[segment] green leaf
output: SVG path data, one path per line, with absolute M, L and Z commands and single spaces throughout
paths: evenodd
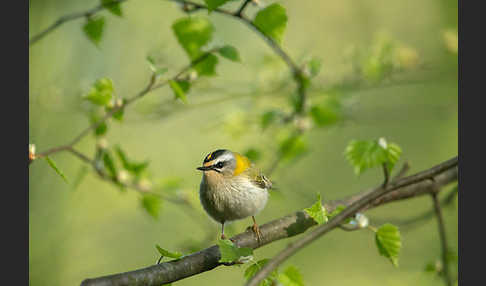
M 148 161 L 139 162 L 135 162 L 131 160 L 128 159 L 125 152 L 123 151 L 119 145 L 115 146 L 115 151 L 119 158 L 122 163 L 123 168 L 125 169 L 136 177 L 140 177 L 138 176 L 148 167 L 149 163 Z
M 102 6 L 113 14 L 121 17 L 122 16 L 122 12 L 120 3 L 118 1 L 110 0 L 101 0 Z
M 253 162 L 257 162 L 261 158 L 262 154 L 261 153 L 258 149 L 254 148 L 249 148 L 244 154 L 244 156 L 248 158 L 249 160 Z
M 285 160 L 289 160 L 297 158 L 297 157 L 302 155 L 308 151 L 307 143 L 303 136 L 301 135 L 292 135 L 280 143 L 279 152 L 281 157 Z
M 160 208 L 162 202 L 159 197 L 153 194 L 144 194 L 141 200 L 142 207 L 154 218 L 157 219 L 159 214 Z
M 188 89 L 189 91 L 190 85 L 188 81 L 179 81 L 169 80 L 169 85 L 173 91 L 176 99 L 180 99 L 182 102 L 187 103 L 186 91 L 187 93 Z
M 218 53 L 225 58 L 235 62 L 240 62 L 241 60 L 238 52 L 236 48 L 232 46 L 228 45 L 226 45 L 224 46 L 218 50 Z
M 95 129 L 95 135 L 97 136 L 101 136 L 103 135 L 107 132 L 108 128 L 108 127 L 106 123 L 107 122 L 103 122 L 99 124 Z
M 240 258 L 242 258 L 250 256 L 253 254 L 253 250 L 250 248 L 246 248 L 244 247 L 240 248 L 236 246 L 233 242 L 228 239 L 224 239 L 226 240 L 218 240 L 217 244 L 218 244 L 220 250 L 221 256 L 221 260 L 220 258 L 219 262 L 224 263 L 234 262 L 240 260 Z
M 86 36 L 97 46 L 98 46 L 103 34 L 104 27 L 105 21 L 104 22 L 104 17 L 100 16 L 95 16 L 93 17 L 89 17 L 83 27 L 83 30 Z
M 274 110 L 269 110 L 271 111 L 267 111 L 262 115 L 261 122 L 261 126 L 263 130 L 264 130 L 272 124 L 276 120 L 278 116 L 278 112 Z
M 115 164 L 108 150 L 104 150 L 102 158 L 103 159 L 104 167 L 113 178 L 116 178 L 117 174 Z
M 124 105 L 126 101 L 125 99 L 118 99 L 119 103 L 117 104 L 121 104 L 122 107 L 118 110 L 113 113 L 112 116 L 115 120 L 120 121 L 124 120 L 123 119 L 124 111 Z M 114 108 L 115 107 L 110 106 L 106 106 L 105 108 L 107 112 L 111 112 Z
M 183 254 L 179 252 L 171 252 L 167 250 L 162 248 L 157 244 L 156 243 L 156 248 L 161 255 L 165 257 L 173 258 L 177 259 L 183 256 Z
M 387 168 L 391 171 L 401 155 L 401 149 L 396 143 L 388 143 L 382 137 L 378 140 L 372 140 L 368 141 L 362 140 L 352 140 L 346 148 L 345 153 L 346 158 L 353 166 L 356 174 L 359 175 L 368 169 L 376 166 L 380 166 L 387 163 Z
M 201 48 L 205 45 L 211 40 L 213 31 L 214 30 L 213 26 L 208 19 L 200 17 L 187 17 L 176 20 L 172 26 L 172 28 L 180 44 L 192 60 L 196 59 L 200 55 L 202 54 Z
M 111 79 L 105 78 L 101 78 L 96 81 L 92 87 L 88 94 L 86 94 L 83 98 L 97 105 L 104 106 L 108 105 L 112 99 L 114 90 L 113 83 Z
M 317 200 L 311 207 L 307 208 L 304 209 L 305 212 L 316 221 L 318 225 L 325 223 L 328 221 L 327 213 L 321 202 L 321 196 L 318 192 L 317 195 Z
M 395 267 L 398 267 L 398 257 L 400 252 L 401 246 L 401 239 L 399 231 L 397 227 L 388 223 L 381 226 L 376 232 L 375 239 L 378 250 L 381 255 L 389 258 L 392 263 Z
M 281 43 L 286 26 L 287 21 L 287 17 L 285 8 L 278 3 L 274 3 L 259 11 L 255 17 L 253 22 L 257 28 L 267 35 L 274 39 L 279 43 Z
M 48 163 L 51 168 L 56 172 L 67 184 L 68 182 L 65 176 L 59 168 L 58 170 L 58 168 L 53 160 L 52 160 L 47 156 L 45 156 L 45 159 Z
M 278 279 L 280 283 L 284 286 L 304 286 L 303 279 L 301 274 L 297 268 L 293 266 L 289 266 L 284 272 L 278 275 Z
M 221 6 L 227 2 L 232 1 L 233 0 L 204 0 L 208 8 L 208 13 L 211 12 Z
M 152 71 L 156 76 L 160 76 L 164 74 L 168 71 L 168 68 L 166 67 L 158 68 L 155 60 L 152 56 L 148 55 L 147 58 L 146 58 L 150 65 L 150 68 Z
M 249 266 L 245 271 L 244 273 L 244 277 L 248 280 L 254 276 L 257 272 L 269 262 L 269 259 L 262 259 Z M 277 279 L 278 272 L 276 268 L 261 282 L 260 282 L 259 286 L 270 286 L 274 283 L 272 282 Z
M 310 114 L 312 118 L 316 125 L 322 127 L 331 125 L 335 123 L 341 119 L 342 108 L 340 103 L 337 99 L 333 98 L 327 98 L 319 104 L 313 105 L 310 110 Z
M 218 59 L 215 55 L 211 54 L 208 54 L 205 59 L 198 63 L 193 67 L 197 72 L 199 76 L 212 76 L 216 75 L 216 66 L 219 60 Z
M 308 70 L 309 68 L 310 77 L 314 77 L 315 76 L 320 72 L 322 64 L 321 65 L 321 60 L 317 58 L 312 58 L 307 64 Z

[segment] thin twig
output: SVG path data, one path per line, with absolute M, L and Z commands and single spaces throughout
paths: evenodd
M 449 268 L 448 249 L 446 232 L 441 209 L 441 207 L 436 191 L 431 194 L 433 200 L 434 208 L 437 219 L 440 237 L 441 243 L 442 253 L 443 271 L 443 275 L 444 281 L 447 286 L 452 286 L 452 279 L 450 275 Z
M 36 154 L 36 158 L 43 157 L 47 155 L 67 150 L 72 152 L 71 148 L 75 145 L 83 138 L 88 135 L 91 131 L 95 129 L 109 118 L 113 116 L 116 112 L 124 108 L 143 97 L 148 93 L 154 90 L 166 85 L 171 80 L 178 80 L 186 72 L 209 56 L 209 54 L 213 53 L 216 49 L 212 49 L 191 62 L 191 63 L 179 71 L 176 75 L 171 78 L 160 83 L 156 84 L 156 78 L 153 73 L 148 84 L 144 89 L 135 95 L 131 97 L 126 99 L 123 104 L 116 106 L 108 112 L 100 119 L 87 127 L 83 130 L 68 144 L 52 148 L 40 153 Z M 29 160 L 29 164 L 33 161 Z
M 128 0 L 114 0 L 109 3 L 101 4 L 95 7 L 85 11 L 69 14 L 61 17 L 47 28 L 43 30 L 29 39 L 29 46 L 31 46 L 56 29 L 65 23 L 71 21 L 81 18 L 89 17 L 105 9 L 107 6 L 116 4 L 121 3 Z
M 235 14 L 241 16 L 244 11 L 246 7 L 252 0 L 245 0 L 243 4 L 241 6 L 237 11 Z

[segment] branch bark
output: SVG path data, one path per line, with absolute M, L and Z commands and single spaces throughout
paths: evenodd
M 445 228 L 440 202 L 437 196 L 436 192 L 431 193 L 434 206 L 435 213 L 437 218 L 438 226 L 439 233 L 440 237 L 442 253 L 443 271 L 443 275 L 444 281 L 447 286 L 452 286 L 452 281 L 449 270 L 448 251 L 447 238 Z
M 338 225 L 336 221 L 344 219 L 359 211 L 370 209 L 381 205 L 430 193 L 452 182 L 457 180 L 457 157 L 429 169 L 388 184 L 389 192 L 376 199 L 372 199 L 362 206 L 351 212 L 345 213 L 353 203 L 359 202 L 366 198 L 376 189 L 364 191 L 345 199 L 332 201 L 324 204 L 328 211 L 332 211 L 339 205 L 349 206 L 324 226 L 332 223 Z M 219 262 L 220 254 L 218 246 L 214 245 L 210 247 L 179 259 L 133 271 L 84 280 L 81 285 L 86 286 L 117 285 L 159 285 L 174 282 L 215 268 L 221 265 Z M 262 234 L 262 241 L 258 243 L 257 238 L 250 229 L 231 238 L 239 247 L 249 247 L 255 249 L 278 240 L 294 236 L 304 232 L 317 223 L 303 211 L 298 211 L 260 226 L 260 230 Z

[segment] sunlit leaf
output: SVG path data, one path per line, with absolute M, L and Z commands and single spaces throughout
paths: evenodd
M 233 0 L 204 0 L 208 8 L 208 12 L 212 12 L 215 9 L 221 6 L 227 2 L 231 1 Z
M 310 76 L 313 77 L 317 75 L 320 72 L 322 64 L 320 59 L 316 58 L 312 58 L 307 64 L 307 67 L 309 71 Z
M 244 273 L 244 277 L 248 280 L 253 277 L 256 273 L 270 261 L 269 259 L 262 259 L 249 266 L 245 271 Z M 277 279 L 278 272 L 276 268 L 263 280 L 260 282 L 259 286 L 270 286 L 274 283 L 272 282 Z
M 289 266 L 284 272 L 279 274 L 278 277 L 278 281 L 284 286 L 304 286 L 303 279 L 301 274 L 297 268 L 293 266 Z
M 189 90 L 190 86 L 189 82 L 185 81 L 179 81 L 169 80 L 169 85 L 173 91 L 176 99 L 180 99 L 182 102 L 187 103 L 187 101 L 186 92 Z
M 100 16 L 92 16 L 94 17 L 89 17 L 83 27 L 83 30 L 85 34 L 97 47 L 100 42 L 103 34 L 103 33 L 105 21 L 104 22 L 104 17 Z
M 309 208 L 305 208 L 304 210 L 309 216 L 313 218 L 315 222 L 319 225 L 327 222 L 328 220 L 327 213 L 325 209 L 322 205 L 321 198 L 321 196 L 318 192 L 316 202 L 310 207 Z
M 213 31 L 213 26 L 208 19 L 200 17 L 187 17 L 176 20 L 172 26 L 174 32 L 180 44 L 187 53 L 189 57 L 193 60 L 202 54 L 201 48 L 205 45 L 211 40 Z
M 278 116 L 278 112 L 274 110 L 270 110 L 263 113 L 263 114 L 261 118 L 261 125 L 263 130 L 264 130 L 272 124 L 276 120 Z
M 45 156 L 45 159 L 48 163 L 51 168 L 67 183 L 69 183 L 68 182 L 65 176 L 62 171 L 58 168 L 54 161 L 47 156 Z
M 122 16 L 122 12 L 120 3 L 119 1 L 109 0 L 101 0 L 102 6 L 109 11 L 115 15 L 120 16 Z
M 401 239 L 399 231 L 397 227 L 388 223 L 381 226 L 376 232 L 375 239 L 378 250 L 381 255 L 389 258 L 392 263 L 395 267 L 398 267 L 398 257 L 400 252 L 401 246 Z
M 391 171 L 401 155 L 402 151 L 398 145 L 394 143 L 387 143 L 383 137 L 378 140 L 352 140 L 345 149 L 345 156 L 349 162 L 353 165 L 356 174 L 360 174 L 366 170 L 373 167 L 382 165 L 386 163 L 389 170 Z
M 218 50 L 218 53 L 222 56 L 230 60 L 236 62 L 240 62 L 241 60 L 238 51 L 235 47 L 228 45 L 226 45 L 224 46 Z
M 250 248 L 243 247 L 241 248 L 237 247 L 233 242 L 227 239 L 223 240 L 219 240 L 218 239 L 217 244 L 219 247 L 221 255 L 221 259 L 218 261 L 222 263 L 228 262 L 226 263 L 238 261 L 243 258 L 251 256 L 253 254 L 253 250 Z
M 310 114 L 312 118 L 316 125 L 322 127 L 331 125 L 337 122 L 341 119 L 342 115 L 342 108 L 340 102 L 335 98 L 327 98 L 319 103 L 312 106 L 310 110 Z
M 308 151 L 307 143 L 305 139 L 302 135 L 291 135 L 291 136 L 287 138 L 280 143 L 279 152 L 282 158 L 282 159 L 289 160 L 294 159 L 304 154 Z
M 111 155 L 108 150 L 104 150 L 102 158 L 103 159 L 104 167 L 113 178 L 116 178 L 117 174 L 117 172 L 115 164 Z
M 156 248 L 161 255 L 165 257 L 173 258 L 177 259 L 183 256 L 183 254 L 179 252 L 171 252 L 167 250 L 162 248 L 157 244 L 156 243 Z
M 86 94 L 83 98 L 97 105 L 104 106 L 108 105 L 112 99 L 114 90 L 113 83 L 111 79 L 105 78 L 101 78 L 96 81 L 90 90 L 88 94 Z
M 218 59 L 215 55 L 211 54 L 209 54 L 200 62 L 196 64 L 193 68 L 197 71 L 198 75 L 203 76 L 212 76 L 216 75 L 216 67 L 218 63 Z
M 122 163 L 123 168 L 127 171 L 134 175 L 135 177 L 139 177 L 140 174 L 148 167 L 149 163 L 148 161 L 138 162 L 133 161 L 128 159 L 126 154 L 121 148 L 118 144 L 116 147 L 115 145 L 115 151 L 118 157 Z
M 287 17 L 285 8 L 278 3 L 274 3 L 259 11 L 255 17 L 253 22 L 257 28 L 261 30 L 265 34 L 276 40 L 279 44 L 282 41 L 286 26 L 287 22 Z
M 161 201 L 160 197 L 157 196 L 153 194 L 144 194 L 141 200 L 142 207 L 154 218 L 157 219 L 159 215 L 161 205 L 162 201 Z

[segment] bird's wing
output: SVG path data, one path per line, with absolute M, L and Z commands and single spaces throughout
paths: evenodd
M 260 172 L 257 171 L 252 174 L 252 180 L 255 184 L 261 188 L 267 189 L 271 189 L 272 187 L 272 183 L 265 175 Z

